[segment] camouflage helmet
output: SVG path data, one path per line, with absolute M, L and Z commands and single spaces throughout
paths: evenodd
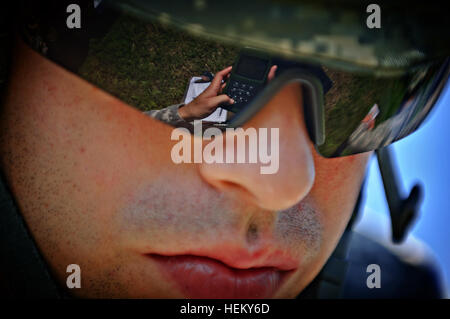
M 313 1 L 264 0 L 252 1 L 233 0 L 221 1 L 196 0 L 186 1 L 171 0 L 157 1 L 132 0 L 111 0 L 112 4 L 127 12 L 137 15 L 141 18 L 154 20 L 179 28 L 195 35 L 214 38 L 218 40 L 261 49 L 293 59 L 300 59 L 350 71 L 357 71 L 381 76 L 400 74 L 412 66 L 449 55 L 450 43 L 441 40 L 443 30 L 449 30 L 449 19 L 436 17 L 440 9 L 423 2 L 417 6 L 410 1 L 377 1 L 377 8 L 368 6 L 370 2 L 317 0 Z M 379 28 L 367 24 L 378 8 L 380 13 Z

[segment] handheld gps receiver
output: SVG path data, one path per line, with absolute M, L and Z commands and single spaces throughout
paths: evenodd
M 221 107 L 235 113 L 248 104 L 265 85 L 269 71 L 272 65 L 271 57 L 267 54 L 250 48 L 245 48 L 241 50 L 238 58 L 235 62 L 223 93 L 225 93 L 235 101 L 235 103 L 231 105 L 221 105 Z

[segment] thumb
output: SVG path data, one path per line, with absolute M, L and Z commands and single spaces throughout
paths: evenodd
M 268 82 L 270 82 L 275 76 L 276 71 L 278 67 L 276 66 L 278 65 L 273 65 L 270 70 L 268 76 Z
M 220 105 L 221 104 L 233 104 L 234 102 L 234 100 L 227 95 L 225 94 L 221 94 L 214 97 L 209 98 L 208 101 L 208 105 L 211 107 L 216 107 Z

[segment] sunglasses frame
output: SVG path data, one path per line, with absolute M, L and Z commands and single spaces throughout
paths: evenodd
M 303 106 L 306 125 L 311 139 L 315 145 L 322 145 L 324 141 L 325 135 L 324 118 L 323 87 L 319 79 L 311 73 L 298 68 L 294 68 L 286 71 L 272 80 L 264 89 L 261 93 L 230 120 L 229 127 L 237 128 L 243 125 L 259 111 L 283 88 L 287 85 L 293 83 L 301 83 L 303 91 Z
M 303 92 L 303 109 L 305 122 L 310 138 L 319 154 L 326 158 L 344 157 L 342 156 L 323 156 L 317 147 L 323 145 L 325 141 L 324 94 L 325 96 L 323 85 L 316 75 L 302 69 L 294 67 L 277 76 L 247 105 L 229 121 L 228 126 L 234 128 L 241 127 L 257 113 L 283 88 L 287 85 L 293 83 L 301 83 Z M 450 75 L 450 58 L 446 58 L 442 64 L 436 75 L 433 91 L 431 92 L 423 109 L 428 110 L 422 117 L 413 130 L 406 135 L 394 140 L 390 144 L 409 135 L 418 129 L 426 119 L 441 95 L 442 91 L 446 84 Z M 383 145 L 376 149 L 387 146 Z M 374 151 L 375 149 L 367 150 L 368 151 Z M 354 154 L 344 155 L 347 156 Z

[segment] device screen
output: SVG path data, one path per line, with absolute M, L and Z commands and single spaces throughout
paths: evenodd
M 256 80 L 263 80 L 267 66 L 268 60 L 256 57 L 245 56 L 241 56 L 238 63 L 236 73 L 237 74 L 244 77 Z

